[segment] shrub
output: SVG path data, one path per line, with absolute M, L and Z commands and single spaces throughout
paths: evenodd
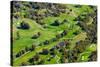
M 16 55 L 16 59 L 18 57 L 20 57 L 20 53 L 17 53 Z
M 35 50 L 36 46 L 34 45 L 32 45 L 30 49 L 30 51 L 31 51 Z
M 42 34 L 39 32 L 36 34 L 39 36 Z
M 67 19 L 64 19 L 62 23 L 68 22 Z
M 34 59 L 32 58 L 31 58 L 27 61 L 30 63 L 34 63 Z
M 61 34 L 62 37 L 66 35 L 67 33 L 67 31 L 65 29 Z
M 55 20 L 54 23 L 50 24 L 53 26 L 59 26 L 60 24 L 61 23 L 57 20 Z
M 80 5 L 75 5 L 74 7 L 79 8 L 83 7 Z
M 29 29 L 30 28 L 29 24 L 23 21 L 22 23 L 21 21 L 20 28 L 23 29 Z
M 43 42 L 45 46 L 46 45 L 50 43 L 48 42 L 50 41 L 46 40 Z
M 48 57 L 47 61 L 51 61 L 50 57 L 49 59 Z
M 23 50 L 21 50 L 21 54 L 24 54 L 26 52 Z
M 55 49 L 53 46 L 50 50 L 50 51 L 54 51 Z
M 42 52 L 42 54 L 46 55 L 50 52 L 46 49 L 43 49 Z
M 95 51 L 93 51 L 88 58 L 90 59 L 87 61 L 97 61 L 97 52 Z
M 57 38 L 53 38 L 49 41 L 53 42 L 57 41 Z
M 25 47 L 25 50 L 26 52 L 30 50 L 29 49 L 28 47 Z
M 37 61 L 41 58 L 40 57 L 38 53 L 36 53 L 35 57 L 34 55 L 34 60 Z

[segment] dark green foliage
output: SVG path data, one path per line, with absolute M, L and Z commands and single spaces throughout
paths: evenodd
M 19 57 L 20 57 L 20 55 L 22 54 L 18 53 L 16 54 L 16 58 Z
M 30 28 L 29 24 L 23 21 L 20 23 L 20 28 L 25 30 L 30 29 Z
M 42 54 L 44 55 L 46 55 L 50 52 L 46 49 L 42 49 Z
M 32 59 L 31 57 L 28 62 L 33 63 L 34 61 L 33 57 Z
M 24 54 L 26 52 L 23 50 L 21 50 L 21 54 Z
M 34 61 L 38 61 L 40 58 L 39 54 L 37 52 L 36 55 L 34 57 Z
M 49 41 L 53 42 L 57 41 L 57 38 L 53 38 Z
M 87 61 L 97 61 L 97 52 L 95 51 L 94 50 L 88 58 L 91 58 Z
M 37 45 L 33 45 L 30 47 L 30 51 L 31 51 L 35 50 L 36 46 Z
M 64 23 L 68 22 L 67 19 L 65 19 L 61 22 Z
M 48 45 L 49 43 L 48 39 L 47 41 L 46 39 L 43 43 L 44 45 Z
M 67 31 L 65 29 L 61 34 L 62 37 L 66 35 L 67 33 Z
M 47 61 L 50 61 L 52 59 L 48 58 Z
M 83 7 L 80 5 L 75 5 L 74 7 L 79 8 Z
M 59 26 L 60 24 L 61 23 L 57 20 L 56 20 L 50 25 L 55 26 Z
M 26 46 L 25 49 L 26 52 L 29 51 L 29 47 Z

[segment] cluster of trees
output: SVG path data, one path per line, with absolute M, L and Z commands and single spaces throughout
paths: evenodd
M 65 47 L 63 48 L 67 48 L 69 46 L 70 42 L 68 40 L 64 40 L 64 41 L 58 43 L 56 46 L 57 49 Z
M 45 61 L 41 59 L 39 54 L 37 52 L 33 57 L 28 60 L 29 63 L 33 65 L 37 65 L 45 63 L 43 62 Z
M 98 16 L 94 15 L 92 24 L 90 25 L 89 26 L 88 30 L 90 30 L 86 33 L 89 33 L 87 35 L 89 40 L 91 40 L 91 43 L 97 43 L 97 17 Z
M 50 50 L 54 57 L 55 57 L 56 53 L 55 54 L 55 50 L 60 51 L 58 52 L 62 54 L 59 61 L 61 63 L 73 62 L 77 60 L 77 52 L 74 51 L 76 50 L 70 50 L 63 46 L 64 47 L 58 47 L 58 45 L 56 45 L 55 48 L 53 48 Z M 65 45 L 65 46 L 69 46 L 67 45 L 69 44 Z
M 34 54 L 36 55 L 34 56 L 27 61 L 33 65 L 40 64 L 44 64 L 44 63 L 46 60 L 49 61 L 55 56 L 52 56 L 57 54 L 54 53 L 54 49 L 51 48 L 50 50 L 46 49 L 42 49 L 42 51 L 38 53 Z M 48 58 L 44 60 L 42 59 L 41 59 L 40 55 L 48 55 L 48 54 L 53 55 Z
M 55 35 L 57 36 L 49 40 L 45 40 L 45 41 L 39 44 L 39 46 L 43 45 L 47 45 L 51 43 L 56 41 L 66 35 L 67 35 L 67 31 L 65 29 L 62 33 Z M 41 33 L 39 32 L 36 33 L 38 34 L 35 34 L 30 38 L 35 39 L 36 39 L 40 37 Z
M 86 21 L 86 19 L 84 19 L 84 20 L 79 22 L 78 24 L 87 34 L 87 40 L 88 38 L 91 43 L 96 43 L 97 39 L 97 17 L 95 13 L 97 13 L 95 12 L 93 13 L 92 13 L 86 16 L 87 19 L 89 18 L 87 17 L 92 17 L 93 20 L 91 24 L 87 25 L 87 23 L 85 23 L 90 21 Z
M 57 49 L 55 48 L 50 48 L 52 49 L 47 50 L 49 49 L 43 49 L 42 52 L 36 53 L 36 55 L 29 59 L 28 62 L 32 64 L 32 65 L 43 64 L 47 61 L 50 61 L 57 55 L 55 51 Z M 77 50 L 68 50 L 65 48 L 59 48 L 63 51 L 59 52 L 62 54 L 59 60 L 60 63 L 75 62 L 76 62 L 78 58 L 78 55 Z M 41 59 L 40 55 L 42 54 L 43 55 L 48 55 L 50 53 L 51 56 L 50 57 L 45 59 L 46 60 Z
M 42 49 L 42 52 L 39 52 L 39 54 L 46 55 L 48 55 L 49 51 L 48 49 Z
M 17 16 L 17 18 L 21 16 L 22 14 L 21 13 L 19 14 L 14 14 L 22 11 L 26 14 L 24 14 L 23 13 L 23 17 L 33 19 L 40 23 L 42 21 L 38 21 L 41 20 L 46 17 L 51 16 L 55 16 L 56 17 L 60 15 L 60 13 L 65 13 L 66 11 L 66 5 L 65 4 L 61 4 L 49 3 L 40 3 L 34 2 L 30 2 L 24 3 L 26 2 L 20 2 L 14 1 L 13 4 L 13 9 L 14 11 L 12 13 L 14 18 L 16 18 Z M 44 10 L 45 8 L 45 11 L 41 13 L 39 13 L 40 10 Z M 30 8 L 28 10 L 25 8 Z M 30 9 L 31 9 L 31 10 L 30 11 Z
M 53 26 L 59 26 L 60 24 L 61 23 L 57 20 L 55 20 L 54 23 L 50 24 Z
M 89 60 L 87 61 L 97 61 L 97 51 L 93 51 L 89 57 L 88 56 Z
M 23 55 L 24 54 L 29 51 L 34 51 L 36 47 L 36 45 L 32 45 L 31 47 L 26 47 L 17 53 L 15 56 L 17 58 Z
M 57 40 L 58 39 L 66 35 L 67 35 L 67 31 L 65 30 L 61 33 L 56 35 Z
M 22 5 L 16 1 L 12 3 L 14 5 L 12 6 L 14 10 L 13 9 L 13 13 L 19 12 Z
M 60 59 L 61 64 L 62 63 L 73 62 L 75 62 L 77 60 L 77 56 L 74 55 L 77 53 L 74 53 L 74 50 L 70 50 L 64 49 L 62 53 L 62 55 Z
M 81 5 L 76 5 L 73 7 L 80 8 L 83 6 Z
M 66 5 L 64 4 L 48 3 L 44 3 L 30 2 L 24 3 L 26 2 L 20 2 L 14 1 L 13 4 L 13 8 L 14 12 L 13 10 L 12 14 L 15 19 L 22 18 L 22 17 L 31 19 L 37 21 L 35 22 L 41 25 L 45 28 L 47 27 L 43 21 L 41 20 L 44 19 L 45 17 L 52 16 L 57 17 L 58 16 L 62 13 L 65 13 L 66 11 Z M 23 23 L 25 24 L 21 23 L 21 27 L 18 28 L 25 29 L 29 29 L 30 27 L 28 23 Z M 56 25 L 58 23 L 59 26 L 59 24 L 56 20 L 54 23 L 54 24 L 51 25 Z M 21 13 L 22 11 L 23 13 L 24 14 Z M 43 10 L 45 11 L 42 11 Z M 40 12 L 41 11 L 43 12 Z
M 45 45 L 49 45 L 49 44 L 58 40 L 57 38 L 53 38 L 49 40 L 46 40 L 40 43 L 39 46 Z
M 79 52 L 77 53 L 82 53 L 86 48 L 88 44 L 89 46 L 90 42 L 87 38 L 83 41 L 84 40 L 81 40 L 77 42 L 76 43 L 75 47 L 73 48 L 75 49 Z
M 64 47 L 69 45 L 69 42 L 66 40 L 63 41 L 65 46 L 62 46 L 62 47 L 59 46 L 59 42 L 56 46 L 53 46 L 53 47 L 49 49 L 45 48 L 41 49 L 43 50 L 37 53 L 31 58 L 27 61 L 33 65 L 40 64 L 44 64 L 45 61 L 51 61 L 51 59 L 52 59 L 57 55 L 56 52 L 57 51 L 58 51 L 62 54 L 62 58 L 65 57 L 67 58 L 63 60 L 67 60 L 68 51 L 67 51 L 66 47 Z M 46 60 L 41 59 L 40 55 L 47 55 L 50 54 L 50 57 L 45 59 Z M 61 60 L 60 60 L 61 62 L 63 61 Z M 74 53 L 74 52 L 73 51 L 73 53 Z
M 78 24 L 82 29 L 83 30 L 87 33 L 87 37 L 84 41 L 80 41 L 76 42 L 76 46 L 74 47 L 75 51 L 76 49 L 78 53 L 82 53 L 86 48 L 89 44 L 93 43 L 97 44 L 97 14 L 96 16 L 97 12 L 95 9 L 93 13 L 90 13 L 86 15 L 83 15 L 86 17 L 83 19 L 77 21 L 79 21 Z M 97 59 L 96 60 L 97 56 L 97 51 L 94 51 L 94 53 L 93 51 L 89 57 L 89 61 L 96 61 Z M 90 16 L 93 20 L 91 24 L 87 24 L 88 21 L 89 23 L 89 18 Z M 91 8 L 92 8 L 92 7 L 91 6 Z
M 30 46 L 32 47 L 24 47 L 26 48 L 20 51 L 16 54 L 16 58 L 19 57 L 29 51 L 31 51 L 35 50 L 36 46 L 34 45 Z M 54 42 L 58 40 L 59 36 L 61 35 L 61 37 L 65 36 L 67 33 L 67 31 L 65 30 L 59 35 L 57 35 L 56 38 L 49 39 L 51 40 L 49 41 L 50 40 L 45 40 L 43 43 L 44 45 L 47 45 L 51 43 L 49 42 Z M 68 45 L 70 43 L 68 41 L 64 40 L 63 44 L 64 42 L 64 46 Z M 45 48 L 42 53 L 43 54 L 47 54 L 45 52 L 49 53 L 48 52 Z M 39 32 L 36 34 L 39 36 L 42 34 Z M 58 46 L 60 49 L 60 44 Z M 52 52 L 51 54 L 53 54 Z M 35 36 L 35 38 L 36 38 L 36 37 Z M 57 46 L 56 45 L 56 47 L 57 47 Z M 42 43 L 41 43 L 41 44 L 42 44 Z
M 20 29 L 26 30 L 30 29 L 30 25 L 26 22 L 24 21 L 23 20 L 17 28 Z
M 92 12 L 94 13 L 82 14 L 78 16 L 78 17 L 73 20 L 78 22 L 77 25 L 79 25 L 83 31 L 85 31 L 87 34 L 87 39 L 92 43 L 97 43 L 97 11 L 96 7 L 90 6 L 94 11 Z M 93 20 L 91 23 L 92 24 L 87 24 L 91 21 L 89 20 Z M 91 18 L 92 19 L 90 19 L 90 18 Z
M 61 23 L 57 18 L 51 25 L 54 26 L 58 26 L 67 22 L 68 22 L 65 18 Z

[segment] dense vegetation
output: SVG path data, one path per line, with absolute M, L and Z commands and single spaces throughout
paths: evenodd
M 12 41 L 12 45 L 11 43 L 12 49 L 12 65 L 17 66 L 31 65 L 48 64 L 70 63 L 75 62 L 81 62 L 96 61 L 97 59 L 97 8 L 96 6 L 86 5 L 79 5 L 65 4 L 47 3 L 28 2 L 22 1 L 13 1 L 11 2 L 12 6 L 11 16 L 12 22 L 11 20 L 12 28 L 11 33 L 12 33 L 11 37 Z

